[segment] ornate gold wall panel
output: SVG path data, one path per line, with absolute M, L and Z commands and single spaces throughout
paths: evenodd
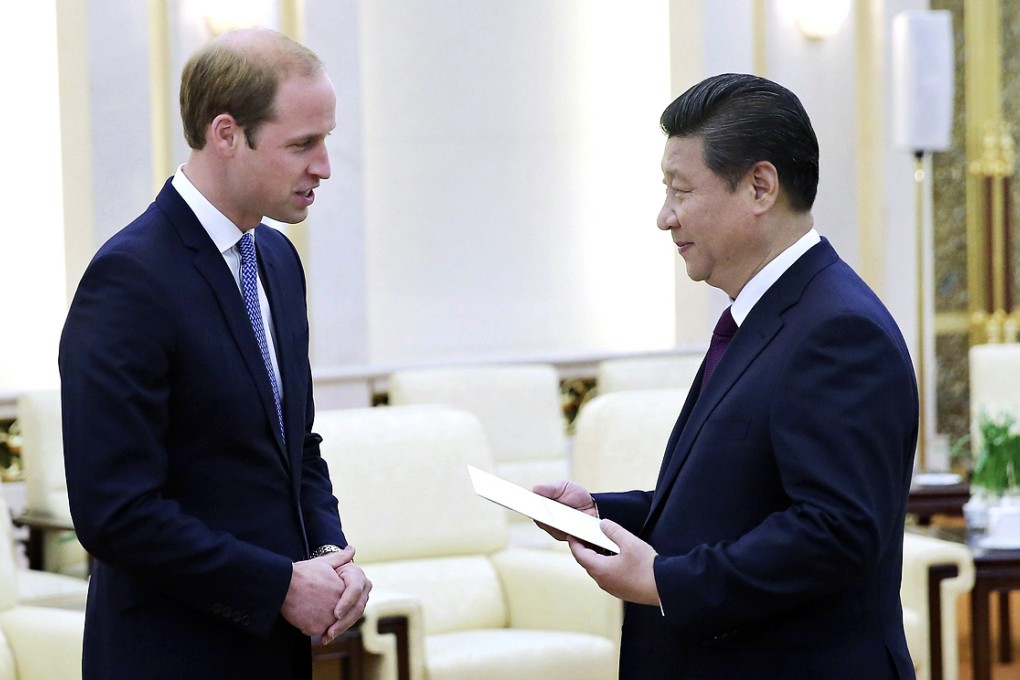
M 935 255 L 935 287 L 937 382 L 937 430 L 955 440 L 969 432 L 969 391 L 968 350 L 971 344 L 1016 340 L 1020 291 L 1020 245 L 1013 226 L 1020 223 L 1020 189 L 1012 179 L 1016 163 L 1012 135 L 1020 126 L 1020 3 L 998 0 L 932 0 L 932 9 L 947 9 L 953 14 L 955 49 L 955 85 L 953 149 L 933 155 Z
M 932 154 L 934 246 L 934 301 L 936 316 L 935 332 L 936 374 L 936 431 L 947 435 L 954 441 L 969 431 L 968 383 L 969 374 L 965 360 L 969 343 L 969 313 L 967 242 L 967 155 L 965 139 L 965 96 L 966 84 L 964 38 L 964 0 L 934 0 L 931 8 L 950 10 L 953 18 L 955 81 L 952 146 L 948 151 Z

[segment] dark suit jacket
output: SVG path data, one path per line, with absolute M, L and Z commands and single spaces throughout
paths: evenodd
M 595 495 L 601 513 L 648 541 L 658 552 L 653 569 L 663 609 L 627 603 L 624 617 L 620 677 L 626 680 L 685 679 L 878 680 L 915 677 L 903 634 L 899 593 L 905 506 L 917 436 L 918 398 L 911 360 L 898 328 L 876 296 L 823 240 L 793 264 L 756 304 L 739 329 L 703 394 L 698 375 L 669 440 L 655 491 Z
M 270 382 L 238 288 L 223 258 L 191 210 L 168 182 L 144 214 L 105 243 L 89 265 L 72 303 L 60 344 L 66 475 L 72 515 L 81 544 L 96 558 L 87 605 L 83 665 L 86 678 L 282 678 L 310 676 L 310 641 L 282 619 L 280 609 L 290 582 L 293 561 L 307 558 L 310 547 L 328 543 L 346 545 L 325 462 L 319 457 L 319 437 L 312 433 L 313 408 L 303 272 L 295 248 L 278 231 L 259 225 L 256 235 L 261 271 L 275 324 L 287 439 L 280 436 Z

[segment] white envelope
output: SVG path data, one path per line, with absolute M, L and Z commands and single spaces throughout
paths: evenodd
M 553 500 L 534 493 L 513 483 L 468 464 L 469 472 L 474 490 L 479 495 L 502 506 L 531 518 L 614 554 L 619 554 L 619 547 L 602 532 L 599 519 Z

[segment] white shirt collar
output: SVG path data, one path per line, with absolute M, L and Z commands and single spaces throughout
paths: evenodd
M 185 174 L 182 165 L 177 168 L 172 180 L 173 186 L 192 210 L 213 241 L 220 253 L 224 253 L 236 245 L 242 232 L 199 191 Z M 252 234 L 254 239 L 254 230 Z
M 795 242 L 766 265 L 746 283 L 731 306 L 731 313 L 738 326 L 742 324 L 753 307 L 776 281 L 803 255 L 822 239 L 816 229 L 812 228 Z

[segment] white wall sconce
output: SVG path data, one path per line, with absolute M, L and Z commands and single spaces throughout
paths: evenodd
M 256 26 L 271 28 L 279 28 L 279 8 L 277 0 L 182 0 L 180 9 L 185 20 L 195 26 L 200 26 L 208 37 L 213 37 L 234 29 Z
M 822 40 L 832 37 L 839 29 L 849 12 L 852 0 L 790 0 L 793 17 L 799 29 L 804 36 L 812 40 Z

